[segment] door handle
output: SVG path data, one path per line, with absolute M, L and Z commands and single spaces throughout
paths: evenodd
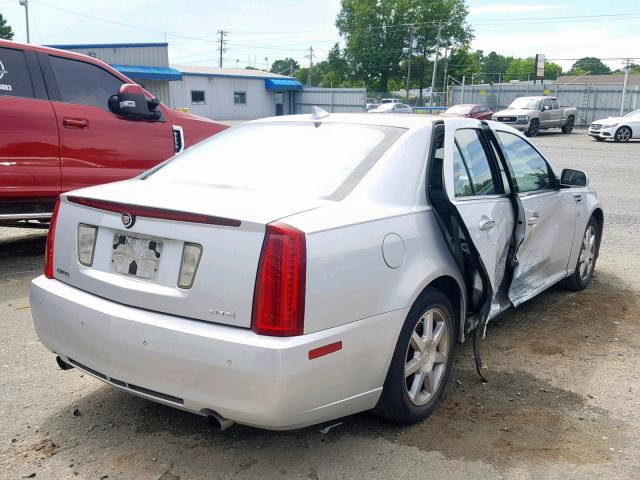
M 528 218 L 527 223 L 529 225 L 535 225 L 540 221 L 540 217 L 538 213 L 536 212 L 535 212 Z
M 88 127 L 88 120 L 84 119 L 72 118 L 65 117 L 64 119 L 63 117 L 63 126 L 67 127 L 68 128 L 78 128 L 83 129 Z
M 481 231 L 488 231 L 495 227 L 496 223 L 495 220 L 494 220 L 487 218 L 483 218 L 477 222 L 478 226 Z

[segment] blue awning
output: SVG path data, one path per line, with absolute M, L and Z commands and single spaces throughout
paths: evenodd
M 167 67 L 134 66 L 128 65 L 110 65 L 114 68 L 125 75 L 134 79 L 160 80 L 175 81 L 182 79 L 182 73 L 173 68 Z
M 303 86 L 298 80 L 285 78 L 270 78 L 265 80 L 265 88 L 268 90 L 278 91 L 289 90 L 302 90 Z

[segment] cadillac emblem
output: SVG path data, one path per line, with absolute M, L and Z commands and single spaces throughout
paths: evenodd
M 125 212 L 121 214 L 121 219 L 123 224 L 125 228 L 131 228 L 135 222 L 135 217 L 130 214 L 131 213 Z

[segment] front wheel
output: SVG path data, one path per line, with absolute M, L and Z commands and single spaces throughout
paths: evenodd
M 575 120 L 573 116 L 571 116 L 567 118 L 567 119 L 564 126 L 561 127 L 563 133 L 566 134 L 570 134 L 573 130 L 575 124 Z
M 431 413 L 443 395 L 450 376 L 455 342 L 455 330 L 453 310 L 448 298 L 439 290 L 428 288 L 420 297 L 411 309 L 402 328 L 376 410 L 379 415 L 388 420 L 405 424 L 415 423 L 424 419 Z
M 623 127 L 618 128 L 614 135 L 614 140 L 619 143 L 624 143 L 628 142 L 632 135 L 632 132 L 630 128 L 626 126 L 621 126 Z
M 529 128 L 525 131 L 525 135 L 528 137 L 535 137 L 539 134 L 540 128 L 539 120 L 537 119 L 532 119 L 529 125 Z
M 582 239 L 580 251 L 576 266 L 572 275 L 564 279 L 561 284 L 565 289 L 576 291 L 582 290 L 588 286 L 592 278 L 595 265 L 598 255 L 600 240 L 600 231 L 598 223 L 592 215 L 589 221 Z

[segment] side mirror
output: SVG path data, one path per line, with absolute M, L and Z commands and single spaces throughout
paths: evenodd
M 542 110 L 542 111 L 546 111 L 550 110 L 550 107 L 547 105 L 543 105 Z
M 144 91 L 142 87 L 136 84 L 123 84 L 120 88 L 118 94 L 110 96 L 108 103 L 109 109 L 115 114 L 127 118 L 133 119 L 156 120 L 160 118 L 160 114 L 157 110 L 160 102 L 155 98 L 147 99 Z
M 560 184 L 565 187 L 586 187 L 589 182 L 587 174 L 583 171 L 570 169 L 563 169 L 561 173 Z

